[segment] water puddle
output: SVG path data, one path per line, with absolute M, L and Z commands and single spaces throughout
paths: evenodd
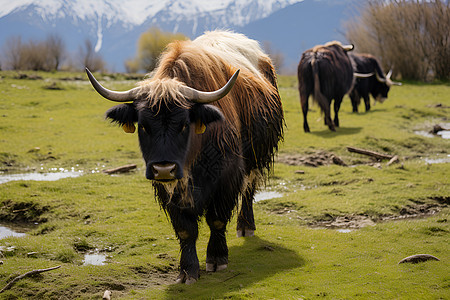
M 437 132 L 437 135 L 441 136 L 444 139 L 450 139 L 450 130 L 445 130 Z
M 77 177 L 83 175 L 83 172 L 77 171 L 68 171 L 66 170 L 61 172 L 39 173 L 33 173 L 11 174 L 0 174 L 0 184 L 6 183 L 6 182 L 22 180 L 29 181 L 29 180 L 36 181 L 54 181 L 65 178 L 70 178 Z
M 97 253 L 89 253 L 84 255 L 83 265 L 94 265 L 98 266 L 105 265 L 106 259 L 107 259 L 106 255 Z
M 342 233 L 349 233 L 353 231 L 354 230 L 348 229 L 338 229 L 335 231 Z
M 261 191 L 256 193 L 254 198 L 254 202 L 271 199 L 283 197 L 283 194 L 275 191 Z
M 425 137 L 429 138 L 433 138 L 436 136 L 431 133 L 427 131 L 423 131 L 421 130 L 419 131 L 414 131 L 415 134 Z
M 435 164 L 446 163 L 450 163 L 450 154 L 449 154 L 445 157 L 428 158 L 424 158 L 424 161 L 428 164 Z
M 24 230 L 20 228 L 15 228 L 13 229 L 9 227 L 3 226 L 0 225 L 0 239 L 2 239 L 8 237 L 22 237 L 26 235 L 24 232 Z
M 450 123 L 445 123 L 443 124 L 438 124 L 434 125 L 432 130 L 431 131 L 427 131 L 421 130 L 414 131 L 415 134 L 426 137 L 431 138 L 436 137 L 440 137 L 444 139 L 450 139 L 450 128 Z

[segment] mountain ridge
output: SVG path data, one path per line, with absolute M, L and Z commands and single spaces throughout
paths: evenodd
M 286 24 L 295 27 L 308 13 L 304 11 L 308 6 L 330 12 L 327 7 L 338 5 L 340 13 L 352 0 L 333 1 L 329 0 L 220 0 L 216 1 L 192 0 L 188 8 L 183 0 L 129 0 L 125 1 L 107 0 L 100 1 L 80 0 L 71 1 L 65 0 L 15 0 L 15 6 L 9 3 L 0 7 L 0 28 L 7 28 L 0 31 L 0 46 L 11 36 L 20 36 L 24 39 L 43 39 L 49 34 L 55 33 L 62 36 L 68 50 L 74 54 L 87 38 L 92 41 L 95 48 L 108 64 L 108 69 L 115 71 L 124 71 L 124 61 L 134 56 L 139 35 L 154 25 L 162 30 L 170 32 L 178 31 L 193 39 L 205 31 L 217 29 L 227 29 L 244 33 L 260 42 L 269 41 L 276 49 L 280 49 L 287 58 L 287 62 L 291 64 L 297 59 L 294 48 L 298 48 L 298 42 L 280 38 L 280 36 L 298 36 L 294 28 L 287 28 Z M 340 26 L 336 20 L 341 17 L 324 17 L 329 20 L 322 26 L 329 29 Z M 202 3 L 207 6 L 199 9 Z M 128 2 L 130 7 L 124 8 Z M 327 34 L 320 33 L 326 38 Z M 136 7 L 143 7 L 139 11 Z M 134 16 L 129 12 L 135 12 Z

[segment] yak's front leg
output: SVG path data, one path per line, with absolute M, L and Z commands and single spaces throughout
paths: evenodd
M 195 215 L 187 210 L 186 211 L 181 208 L 175 206 L 168 207 L 168 212 L 177 237 L 179 240 L 181 253 L 180 262 L 180 273 L 176 281 L 178 283 L 182 283 L 191 284 L 196 282 L 199 278 L 199 262 L 196 249 L 196 241 L 198 237 L 198 222 Z
M 237 203 L 239 189 L 222 190 L 220 188 L 213 198 L 216 201 L 212 201 L 209 206 L 206 213 L 206 220 L 210 230 L 210 237 L 207 248 L 206 271 L 211 272 L 220 271 L 226 269 L 228 265 L 228 250 L 226 238 L 226 227 L 232 215 L 232 213 Z M 219 182 L 218 186 L 226 186 L 220 182 Z M 225 178 L 233 178 L 230 176 L 225 176 Z M 231 172 L 231 168 L 228 170 Z
M 211 272 L 220 271 L 226 269 L 228 265 L 228 249 L 226 239 L 226 220 L 221 220 L 216 216 L 214 214 L 208 213 L 206 217 L 206 220 L 210 228 L 210 237 L 207 248 L 206 269 L 207 272 Z

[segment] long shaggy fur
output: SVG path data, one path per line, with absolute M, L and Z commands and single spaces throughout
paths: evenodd
M 237 69 L 242 70 L 231 92 L 225 97 L 214 103 L 223 113 L 226 119 L 223 124 L 214 126 L 216 130 L 212 131 L 212 138 L 225 141 L 228 146 L 238 148 L 241 141 L 241 128 L 250 131 L 247 137 L 255 148 L 262 147 L 253 143 L 251 134 L 253 130 L 262 130 L 254 127 L 263 120 L 267 123 L 275 124 L 274 132 L 264 150 L 260 151 L 258 159 L 262 163 L 257 167 L 271 168 L 266 156 L 272 161 L 278 142 L 282 136 L 283 116 L 282 107 L 276 84 L 275 74 L 269 57 L 264 53 L 256 42 L 247 38 L 243 35 L 224 31 L 209 32 L 193 41 L 177 41 L 168 45 L 167 50 L 163 53 L 156 69 L 152 74 L 150 78 L 140 83 L 142 93 L 151 93 L 152 97 L 148 98 L 149 106 L 161 105 L 161 101 L 170 101 L 181 107 L 188 107 L 193 104 L 182 97 L 177 87 L 182 84 L 203 91 L 214 91 L 222 87 Z

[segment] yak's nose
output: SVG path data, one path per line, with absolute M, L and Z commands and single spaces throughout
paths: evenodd
M 153 176 L 154 180 L 174 180 L 176 177 L 176 170 L 177 168 L 175 163 L 154 163 L 156 164 L 152 164 L 151 169 Z

